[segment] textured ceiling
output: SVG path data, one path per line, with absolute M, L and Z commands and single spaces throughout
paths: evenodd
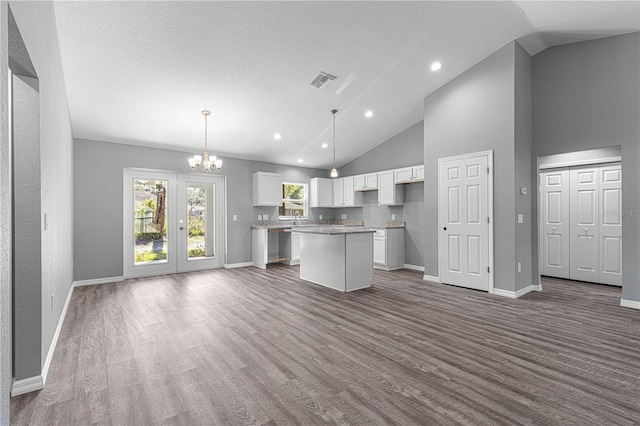
M 331 109 L 337 108 L 336 153 L 339 167 L 422 119 L 422 102 L 424 97 L 512 40 L 519 40 L 531 55 L 551 46 L 640 30 L 639 2 L 436 2 L 261 2 L 57 1 L 55 5 L 60 45 L 75 138 L 172 148 L 197 153 L 203 148 L 203 121 L 200 111 L 206 108 L 213 112 L 209 122 L 210 151 L 218 155 L 297 165 L 298 158 L 304 158 L 304 166 L 330 168 L 332 151 L 320 148 L 323 142 L 331 142 Z M 321 70 L 339 78 L 323 91 L 309 85 Z M 428 71 L 431 61 L 442 60 L 443 68 L 437 72 Z M 364 111 L 373 110 L 375 115 L 367 120 Z M 275 132 L 283 134 L 279 141 L 272 138 Z

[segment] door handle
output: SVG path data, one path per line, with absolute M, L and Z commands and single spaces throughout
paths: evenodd
M 446 227 L 443 228 L 446 232 L 447 228 Z
M 184 230 L 184 227 L 182 226 L 178 228 L 181 230 Z

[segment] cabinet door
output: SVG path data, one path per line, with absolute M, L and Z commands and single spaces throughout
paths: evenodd
M 324 178 L 312 178 L 310 181 L 310 189 L 309 193 L 310 201 L 310 207 L 332 207 L 332 180 Z
M 332 203 L 333 207 L 342 207 L 344 204 L 344 196 L 343 181 L 342 177 L 337 179 L 333 179 L 332 181 L 333 199 L 332 197 L 333 202 Z
M 300 233 L 293 232 L 292 234 L 291 232 L 291 253 L 290 255 L 291 259 L 291 263 L 296 262 L 296 263 L 300 261 Z
M 346 177 L 342 179 L 343 181 L 343 198 L 344 202 L 343 205 L 351 207 L 356 205 L 355 198 L 354 177 Z
M 366 190 L 370 190 L 377 189 L 378 187 L 378 173 L 370 173 L 365 175 L 365 188 Z
M 374 236 L 373 239 L 374 259 L 374 263 L 384 265 L 386 264 L 386 237 L 382 237 Z
M 413 175 L 413 181 L 424 181 L 424 165 L 420 165 L 422 166 L 417 166 L 413 167 L 413 172 L 412 177 Z
M 412 167 L 406 167 L 408 168 L 404 168 L 395 170 L 395 183 L 404 183 L 411 182 L 412 180 L 412 171 L 413 171 Z
M 354 190 L 357 191 L 361 191 L 365 190 L 366 186 L 366 180 L 365 175 L 364 175 L 353 176 L 354 180 Z
M 403 189 L 401 185 L 395 185 L 394 172 L 392 169 L 391 171 L 379 172 L 378 175 L 378 201 L 379 205 L 401 205 L 403 202 Z
M 282 175 L 278 174 L 262 172 L 257 172 L 253 174 L 253 206 L 278 206 L 282 204 Z

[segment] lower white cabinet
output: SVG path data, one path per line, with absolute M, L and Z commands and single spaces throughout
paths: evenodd
M 282 232 L 280 235 L 280 246 L 279 251 L 281 258 L 281 262 L 289 265 L 298 265 L 300 262 L 300 233 L 294 232 Z
M 404 268 L 405 257 L 404 228 L 388 228 L 386 229 L 377 229 L 373 237 L 374 257 L 374 268 L 385 270 L 392 270 Z
M 277 229 L 257 228 L 252 230 L 252 261 L 253 265 L 262 269 L 266 269 L 268 263 L 284 263 L 288 265 L 298 265 L 300 262 L 300 234 L 293 232 L 285 232 L 284 229 Z

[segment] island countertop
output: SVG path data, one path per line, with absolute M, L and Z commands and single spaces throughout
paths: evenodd
M 333 226 L 324 227 L 308 226 L 306 227 L 293 227 L 284 231 L 287 232 L 293 232 L 313 234 L 332 235 L 358 234 L 367 233 L 373 233 L 376 231 L 372 229 L 366 229 L 362 227 L 339 227 Z

